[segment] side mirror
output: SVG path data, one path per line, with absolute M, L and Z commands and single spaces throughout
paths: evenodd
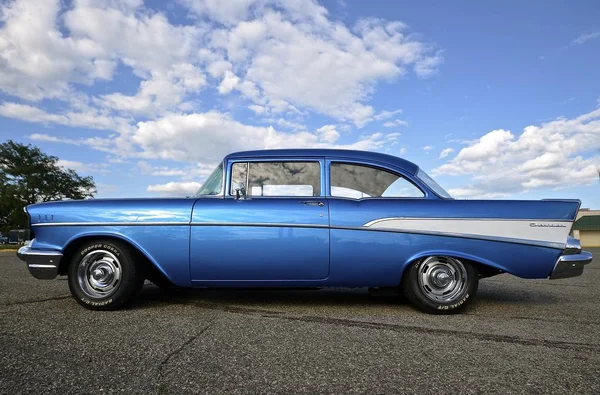
M 246 190 L 244 185 L 240 183 L 239 187 L 235 189 L 236 193 L 236 199 L 239 200 L 242 195 L 245 200 L 246 198 Z

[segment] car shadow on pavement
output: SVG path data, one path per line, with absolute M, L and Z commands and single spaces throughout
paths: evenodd
M 321 289 L 316 288 L 286 289 L 240 289 L 236 288 L 222 289 L 195 289 L 177 288 L 166 290 L 160 289 L 151 284 L 146 284 L 139 297 L 131 308 L 143 308 L 150 307 L 158 303 L 185 303 L 203 305 L 229 305 L 255 309 L 290 306 L 295 308 L 302 307 L 308 308 L 317 306 L 346 307 L 389 306 L 408 305 L 403 296 L 371 296 L 366 288 L 343 288 Z
M 539 287 L 533 288 L 525 283 L 507 283 L 501 282 L 495 283 L 487 282 L 482 280 L 477 295 L 477 300 L 479 304 L 483 304 L 490 303 L 507 305 L 520 304 L 552 305 L 557 303 L 562 299 L 552 290 Z
M 374 296 L 370 295 L 367 288 L 343 288 L 267 289 L 240 289 L 236 288 L 220 289 L 198 289 L 176 288 L 165 290 L 158 288 L 152 284 L 147 283 L 139 297 L 130 308 L 137 309 L 150 308 L 159 304 L 189 304 L 207 308 L 215 308 L 229 306 L 236 306 L 240 308 L 257 310 L 278 308 L 307 309 L 318 307 L 355 309 L 370 308 L 396 308 L 404 306 L 410 309 L 410 305 L 402 294 L 394 296 Z M 550 290 L 528 287 L 524 284 L 494 283 L 484 283 L 485 279 L 480 285 L 475 306 L 494 305 L 512 306 L 517 305 L 551 305 L 559 302 L 560 298 Z

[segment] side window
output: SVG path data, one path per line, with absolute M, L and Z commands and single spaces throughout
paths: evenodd
M 330 169 L 331 191 L 331 196 L 338 197 L 358 198 L 378 197 L 420 198 L 424 197 L 424 193 L 417 187 L 409 181 L 401 176 L 384 169 L 363 165 L 344 163 L 332 163 Z
M 242 163 L 234 163 L 232 167 L 231 189 L 230 194 L 235 195 L 236 189 L 245 188 L 247 196 L 301 196 L 305 197 L 310 196 L 319 196 L 321 191 L 320 182 L 320 164 L 315 162 L 244 162 Z
M 236 190 L 246 188 L 247 178 L 247 171 L 248 165 L 247 161 L 242 163 L 235 163 L 232 165 L 231 180 L 231 195 L 236 195 Z

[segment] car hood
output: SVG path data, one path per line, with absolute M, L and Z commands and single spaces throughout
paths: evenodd
M 48 202 L 31 205 L 26 208 L 32 225 L 41 224 L 59 224 L 104 223 L 108 224 L 129 223 L 189 223 L 195 198 L 154 198 L 150 199 L 100 199 L 74 200 L 55 202 Z

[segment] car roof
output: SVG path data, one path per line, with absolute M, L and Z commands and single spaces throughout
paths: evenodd
M 270 149 L 268 150 L 262 150 L 244 151 L 232 153 L 226 156 L 224 160 L 240 158 L 250 158 L 297 157 L 325 157 L 329 159 L 339 159 L 375 162 L 392 165 L 414 175 L 418 171 L 419 167 L 415 164 L 404 159 L 391 155 L 380 153 L 367 151 L 338 149 Z

